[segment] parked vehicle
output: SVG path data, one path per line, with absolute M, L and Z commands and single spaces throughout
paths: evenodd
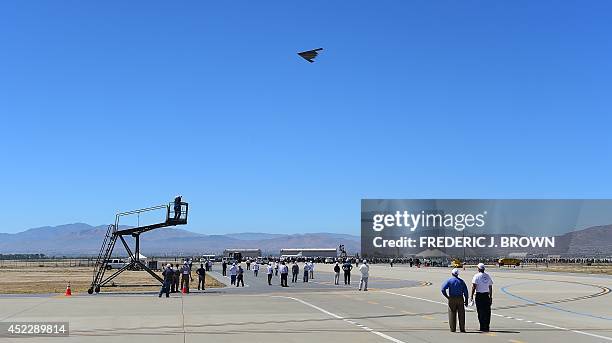
M 500 267 L 505 265 L 510 266 L 520 266 L 521 260 L 516 258 L 501 258 L 498 260 L 498 264 Z
M 106 261 L 106 268 L 107 270 L 116 269 L 120 269 L 126 266 L 127 264 L 129 264 L 121 259 L 112 259 Z

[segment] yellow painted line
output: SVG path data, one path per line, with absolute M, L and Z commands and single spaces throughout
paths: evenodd
M 423 315 L 422 317 L 429 320 L 433 320 L 434 318 L 434 317 L 427 315 Z
M 415 314 L 415 313 L 408 311 L 402 310 L 401 312 L 405 314 L 411 314 L 411 315 Z
M 509 342 L 512 343 L 524 343 L 526 342 L 518 340 L 510 339 Z
M 385 305 L 384 307 L 390 309 L 396 309 L 394 307 Z
M 496 335 L 495 333 L 491 332 L 487 333 L 486 335 L 493 337 L 497 336 Z
M 372 301 L 367 301 L 369 304 L 378 305 L 379 303 Z

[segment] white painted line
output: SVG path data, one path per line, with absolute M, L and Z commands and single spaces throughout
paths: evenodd
M 301 303 L 317 310 L 334 318 L 343 320 L 345 322 L 358 327 L 366 331 L 376 335 L 392 342 L 397 343 L 407 343 L 400 340 L 380 332 L 374 330 L 366 326 L 364 326 L 353 321 L 342 317 L 326 310 L 313 304 L 307 302 L 303 300 L 297 298 L 285 296 L 271 296 L 273 297 L 290 299 Z
M 534 322 L 526 320 L 525 322 L 527 322 L 546 327 L 553 328 L 558 330 L 567 331 L 575 333 L 589 336 L 610 341 L 612 341 L 612 337 L 603 336 L 578 330 L 575 330 L 557 326 L 543 323 L 539 322 Z M 435 301 L 428 299 L 411 296 L 403 294 L 386 291 L 380 291 L 383 293 L 419 300 L 443 305 L 448 306 L 446 303 Z M 494 316 L 512 319 L 520 320 L 522 321 L 523 319 L 514 318 L 494 313 L 491 314 Z M 475 311 L 472 309 L 466 309 L 468 310 Z

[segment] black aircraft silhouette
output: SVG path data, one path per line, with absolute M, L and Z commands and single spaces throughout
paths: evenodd
M 317 57 L 319 53 L 317 52 L 323 50 L 323 48 L 316 48 L 318 49 L 308 50 L 309 51 L 298 52 L 298 55 L 305 59 L 306 60 L 311 63 L 313 63 L 315 58 Z

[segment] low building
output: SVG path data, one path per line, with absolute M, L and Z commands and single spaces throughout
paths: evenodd
M 338 258 L 338 253 L 336 248 L 289 248 L 287 249 L 280 249 L 280 256 L 290 256 L 301 255 L 301 257 L 313 257 L 311 258 L 319 257 L 323 257 L 323 258 L 327 257 Z
M 236 248 L 232 249 L 225 249 L 223 255 L 226 258 L 233 258 L 234 255 L 238 253 L 241 255 L 242 259 L 246 259 L 247 258 L 251 259 L 255 259 L 262 256 L 261 251 L 261 249 L 253 249 L 239 248 Z

